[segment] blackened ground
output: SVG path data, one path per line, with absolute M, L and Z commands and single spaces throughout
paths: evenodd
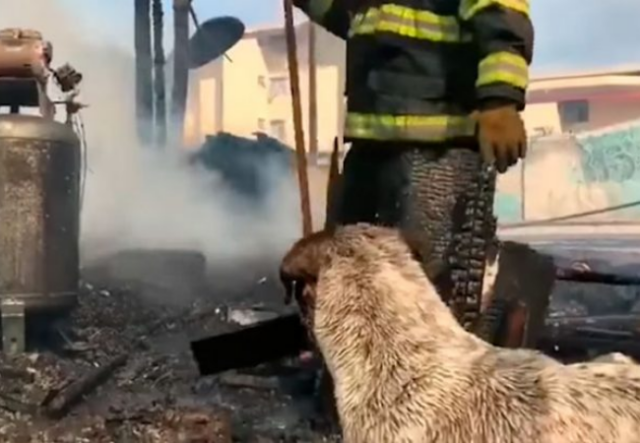
M 233 329 L 239 323 L 249 323 L 282 309 L 278 284 L 273 278 L 273 265 L 243 266 L 231 285 L 227 280 L 226 294 L 219 292 L 223 286 L 215 274 L 199 296 L 168 304 L 162 288 L 155 287 L 159 295 L 155 300 L 151 290 L 138 281 L 123 283 L 102 269 L 87 270 L 79 303 L 70 318 L 53 324 L 39 340 L 40 349 L 14 358 L 0 357 L 0 441 L 4 442 L 151 443 L 208 442 L 333 441 L 313 429 L 312 382 L 309 369 L 303 370 L 297 361 L 280 362 L 253 369 L 251 374 L 227 373 L 214 377 L 200 378 L 189 351 L 189 340 Z M 93 390 L 89 390 L 90 377 L 108 367 Z M 73 404 L 67 404 L 73 390 L 88 392 Z
M 202 268 L 202 260 L 186 250 L 180 260 L 175 251 L 136 251 L 85 271 L 79 305 L 68 318 L 42 328 L 36 342 L 40 349 L 14 358 L 0 355 L 0 442 L 31 443 L 169 443 L 281 442 L 312 442 L 337 440 L 313 429 L 315 415 L 310 393 L 313 389 L 310 370 L 297 361 L 280 362 L 253 369 L 250 373 L 227 373 L 213 377 L 199 377 L 189 350 L 190 340 L 230 330 L 283 312 L 282 293 L 276 277 L 277 262 L 269 260 L 215 267 L 206 280 L 197 270 Z M 579 317 L 616 313 L 629 316 L 629 324 L 636 325 L 638 290 L 561 283 L 557 285 L 548 322 L 550 340 L 546 351 L 569 360 L 576 358 L 576 348 L 568 349 L 556 346 L 567 327 L 570 331 L 591 320 Z M 622 324 L 619 317 L 601 320 L 605 326 Z M 580 349 L 579 358 L 592 356 L 592 349 Z M 562 318 L 577 317 L 564 328 Z

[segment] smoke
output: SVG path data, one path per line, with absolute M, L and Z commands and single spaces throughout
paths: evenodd
M 1 0 L 0 27 L 25 27 L 39 30 L 54 46 L 54 67 L 69 62 L 85 75 L 80 99 L 91 106 L 83 112 L 88 150 L 88 171 L 82 211 L 81 252 L 85 264 L 123 250 L 139 248 L 161 249 L 166 248 L 193 249 L 202 251 L 212 264 L 281 253 L 300 232 L 297 204 L 297 190 L 291 177 L 273 176 L 273 190 L 267 198 L 267 204 L 259 207 L 245 204 L 212 173 L 198 170 L 188 165 L 177 149 L 160 150 L 141 147 L 136 140 L 134 113 L 134 62 L 132 53 L 101 33 L 58 0 Z

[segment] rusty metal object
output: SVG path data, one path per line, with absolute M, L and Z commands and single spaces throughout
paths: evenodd
M 37 79 L 43 82 L 46 82 L 49 70 L 49 64 L 51 60 L 51 45 L 43 40 L 42 36 L 38 31 L 17 29 L 0 29 L 0 77 L 8 77 Z
M 75 133 L 67 125 L 33 116 L 19 115 L 2 115 L 0 119 L 0 227 L 0 300 L 16 300 L 23 303 L 27 316 L 31 310 L 53 310 L 69 308 L 76 303 L 79 278 L 79 253 L 78 249 L 79 227 L 80 143 Z
M 525 244 L 507 241 L 502 243 L 498 255 L 498 270 L 493 292 L 488 300 L 484 300 L 486 307 L 480 321 L 473 331 L 482 338 L 498 345 L 512 347 L 534 347 L 543 329 L 551 292 L 555 284 L 556 272 L 552 257 L 534 250 Z
M 47 96 L 46 89 L 50 71 L 50 65 L 52 57 L 52 47 L 50 43 L 45 41 L 38 31 L 24 29 L 13 28 L 0 30 L 0 106 L 9 106 L 12 113 L 18 113 L 21 106 L 38 107 L 42 115 L 47 118 L 52 119 L 55 113 L 55 107 Z

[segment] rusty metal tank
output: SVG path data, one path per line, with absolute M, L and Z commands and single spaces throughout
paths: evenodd
M 64 124 L 34 116 L 22 115 L 0 115 L 0 303 L 9 301 L 23 305 L 25 312 L 48 310 L 65 310 L 75 305 L 79 286 L 79 248 L 81 156 L 80 141 L 71 127 Z

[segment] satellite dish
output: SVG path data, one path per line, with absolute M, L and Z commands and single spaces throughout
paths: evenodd
M 238 42 L 242 39 L 245 31 L 245 25 L 238 19 L 234 17 L 226 16 L 211 19 L 201 24 L 191 39 L 189 45 L 189 53 L 190 57 L 189 64 L 189 69 L 196 69 L 222 56 Z

